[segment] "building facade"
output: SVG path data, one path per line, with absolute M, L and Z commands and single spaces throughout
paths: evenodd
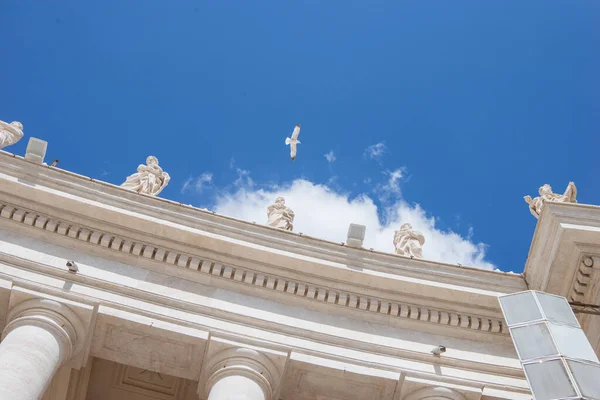
M 600 304 L 600 207 L 575 204 L 547 204 L 537 224 L 524 275 L 504 273 L 432 262 L 350 247 L 270 227 L 237 220 L 167 200 L 136 193 L 106 183 L 0 152 L 0 355 L 0 398 L 14 400 L 36 399 L 55 400 L 189 400 L 193 399 L 306 400 L 528 399 L 532 398 L 498 303 L 498 295 L 533 289 L 561 295 L 577 303 Z M 578 317 L 597 354 L 600 350 L 600 316 L 579 312 Z

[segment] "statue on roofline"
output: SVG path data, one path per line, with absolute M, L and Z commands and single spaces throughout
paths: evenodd
M 20 122 L 16 121 L 11 122 L 10 124 L 0 120 L 0 149 L 12 145 L 16 143 L 24 136 L 23 131 L 23 126 Z
M 577 195 L 577 189 L 574 182 L 569 182 L 568 186 L 563 194 L 557 194 L 552 192 L 552 188 L 549 184 L 545 184 L 539 188 L 539 196 L 532 199 L 529 195 L 525 196 L 524 200 L 528 203 L 531 214 L 536 218 L 540 216 L 545 202 L 577 203 L 576 197 Z
M 166 187 L 170 180 L 170 176 L 160 167 L 157 158 L 153 156 L 149 156 L 146 160 L 146 165 L 139 165 L 137 169 L 137 173 L 128 176 L 125 182 L 120 186 L 126 189 L 145 194 L 156 196 Z
M 412 229 L 412 225 L 410 223 L 406 223 L 401 226 L 400 230 L 395 231 L 394 239 L 393 241 L 395 248 L 395 253 L 399 255 L 414 258 L 423 258 L 422 253 L 422 247 L 425 241 L 423 234 Z
M 285 199 L 282 197 L 278 197 L 272 205 L 268 206 L 267 210 L 268 220 L 267 224 L 272 227 L 290 231 L 294 230 L 293 229 L 293 222 L 295 215 L 291 209 L 285 205 Z

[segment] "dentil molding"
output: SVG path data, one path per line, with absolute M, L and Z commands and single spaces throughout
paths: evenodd
M 5 203 L 0 203 L 0 218 L 7 219 L 52 233 L 99 246 L 112 251 L 124 253 L 195 271 L 241 284 L 248 285 L 293 296 L 303 297 L 311 300 L 366 312 L 387 315 L 396 318 L 401 318 L 494 334 L 509 335 L 502 319 L 493 318 L 432 308 L 419 305 L 402 303 L 315 285 L 274 275 L 269 275 L 238 266 L 226 265 L 201 258 L 197 256 L 118 236 L 110 233 L 92 229 Z

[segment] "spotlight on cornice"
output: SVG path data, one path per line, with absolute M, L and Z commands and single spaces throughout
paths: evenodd
M 446 351 L 446 347 L 441 345 L 440 345 L 438 346 L 437 346 L 431 350 L 431 353 L 436 356 L 439 356 Z
M 70 260 L 66 262 L 66 265 L 69 271 L 75 273 L 79 271 L 77 264 L 73 261 Z
M 364 239 L 366 230 L 366 226 L 362 225 L 354 224 L 350 224 L 346 241 L 347 245 L 352 247 L 361 248 L 363 244 Z
M 26 151 L 25 159 L 32 162 L 39 163 L 39 164 L 43 163 L 47 148 L 47 142 L 43 140 L 32 137 L 30 138 L 27 146 Z

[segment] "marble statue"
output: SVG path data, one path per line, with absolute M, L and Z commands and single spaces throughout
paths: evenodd
M 529 195 L 525 196 L 524 199 L 529 205 L 529 209 L 532 215 L 538 219 L 541 214 L 544 202 L 550 202 L 577 203 L 576 197 L 577 193 L 577 190 L 574 182 L 569 182 L 564 194 L 557 194 L 552 192 L 552 188 L 549 184 L 545 184 L 539 188 L 539 196 L 532 199 Z
M 293 222 L 295 214 L 290 208 L 285 205 L 285 199 L 282 197 L 278 197 L 275 201 L 275 203 L 267 207 L 268 220 L 267 224 L 272 227 L 292 231 L 293 229 Z
M 16 121 L 11 122 L 10 124 L 0 120 L 0 149 L 16 143 L 24 136 L 23 131 L 23 126 L 20 122 Z
M 166 187 L 170 180 L 170 176 L 159 166 L 158 159 L 153 156 L 149 156 L 146 160 L 146 165 L 138 165 L 137 172 L 127 177 L 126 181 L 120 186 L 122 187 L 140 193 L 156 196 Z
M 393 242 L 395 246 L 395 250 L 396 254 L 413 258 L 423 258 L 422 253 L 422 246 L 425 241 L 423 234 L 412 229 L 412 225 L 410 223 L 406 223 L 401 226 L 401 230 L 395 231 L 394 239 Z

